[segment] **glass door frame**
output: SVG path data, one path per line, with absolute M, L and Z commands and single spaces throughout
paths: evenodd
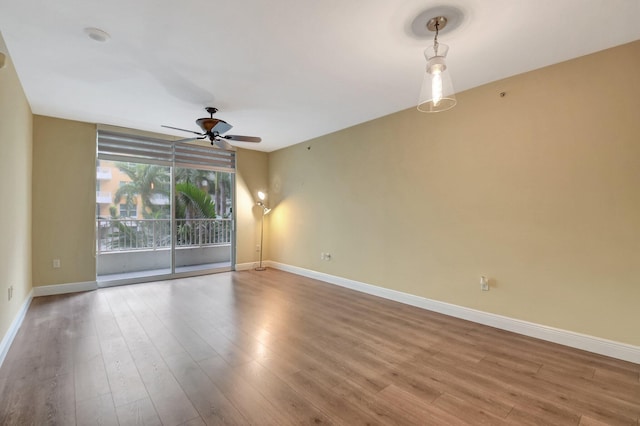
M 236 212 L 235 205 L 236 199 L 235 172 L 228 171 L 215 168 L 205 169 L 199 169 L 195 166 L 191 169 L 198 170 L 209 170 L 218 173 L 228 173 L 230 178 L 231 217 L 231 227 L 229 252 L 229 266 L 213 268 L 206 268 L 190 271 L 176 272 L 176 256 L 177 234 L 177 220 L 175 216 L 175 201 L 172 205 L 172 271 L 170 279 L 177 278 L 182 278 L 223 272 L 227 272 L 235 270 L 236 249 Z M 172 170 L 172 199 L 175 200 L 175 171 L 178 167 L 174 163 Z M 188 167 L 180 166 L 183 168 L 190 168 Z
M 175 199 L 176 191 L 176 163 L 174 159 L 170 166 L 152 161 L 137 159 L 136 158 L 126 159 L 119 157 L 102 156 L 96 160 L 119 161 L 125 161 L 133 163 L 162 165 L 170 168 L 170 204 L 171 238 L 170 273 L 166 274 L 148 275 L 102 281 L 96 275 L 96 279 L 99 288 L 139 283 L 165 280 L 197 276 L 230 271 L 235 270 L 236 256 L 236 177 L 235 170 L 223 170 L 216 168 L 207 168 L 206 170 L 222 173 L 228 173 L 230 177 L 231 219 L 229 266 L 214 268 L 206 268 L 180 272 L 176 272 L 177 225 Z M 96 229 L 96 239 L 99 239 L 99 229 Z M 96 265 L 98 264 L 99 258 L 96 252 Z M 181 168 L 188 168 L 181 164 Z M 200 166 L 193 166 L 194 169 Z

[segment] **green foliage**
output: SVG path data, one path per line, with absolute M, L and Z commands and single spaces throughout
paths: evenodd
M 227 199 L 231 191 L 231 178 L 229 173 L 218 172 L 185 168 L 176 168 L 175 202 L 177 219 L 213 218 L 225 216 L 227 207 Z M 126 204 L 131 205 L 135 204 L 139 196 L 142 204 L 142 214 L 144 218 L 150 219 L 169 218 L 170 208 L 166 205 L 157 205 L 152 202 L 152 195 L 159 194 L 169 198 L 171 178 L 167 167 L 148 164 L 117 162 L 116 166 L 132 180 L 121 185 L 114 195 L 114 204 L 119 205 L 123 199 Z M 216 200 L 212 199 L 209 190 L 215 190 Z M 117 216 L 112 212 L 112 218 Z
M 163 195 L 169 197 L 170 178 L 167 167 L 155 165 L 135 163 L 116 163 L 117 167 L 132 180 L 119 187 L 114 196 L 114 204 L 120 204 L 123 197 L 128 205 L 134 205 L 137 197 L 139 195 L 142 203 L 142 213 L 144 218 L 164 218 L 169 216 L 169 210 L 168 206 L 162 205 L 156 205 L 151 202 L 152 195 L 157 194 Z
M 187 180 L 187 182 L 176 183 L 176 219 L 216 218 L 215 205 L 211 197 L 208 193 Z
M 227 216 L 227 200 L 231 193 L 231 174 L 223 172 L 215 172 L 215 194 L 216 198 L 215 202 L 218 216 L 223 217 Z
M 140 249 L 152 247 L 165 247 L 171 244 L 171 235 L 170 228 L 165 228 L 154 221 L 139 221 L 135 219 L 118 218 L 118 204 L 125 203 L 129 205 L 137 204 L 139 198 L 142 205 L 141 213 L 145 219 L 169 219 L 170 205 L 154 204 L 154 196 L 162 195 L 169 199 L 171 178 L 169 167 L 136 163 L 116 163 L 117 167 L 130 178 L 131 182 L 123 182 L 116 192 L 114 198 L 114 204 L 109 209 L 112 220 L 108 227 L 100 230 L 102 237 L 108 240 L 105 245 L 111 250 Z M 213 221 L 195 219 L 215 219 L 217 204 L 209 193 L 210 190 L 218 190 L 217 196 L 221 201 L 222 212 L 226 212 L 227 197 L 231 192 L 229 173 L 183 168 L 176 168 L 175 202 L 175 210 L 177 241 L 178 246 L 213 244 L 219 241 L 228 241 L 229 227 Z

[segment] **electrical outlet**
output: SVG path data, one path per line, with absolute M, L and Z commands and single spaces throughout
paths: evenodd
M 331 259 L 331 254 L 329 253 L 325 253 L 325 260 L 330 261 Z
M 480 279 L 480 287 L 482 291 L 489 291 L 489 281 L 487 277 L 483 276 L 481 276 Z
M 56 269 L 61 267 L 61 264 L 60 259 L 53 259 L 53 268 L 57 268 Z
M 258 245 L 260 244 L 256 245 L 256 252 L 260 252 L 260 245 Z

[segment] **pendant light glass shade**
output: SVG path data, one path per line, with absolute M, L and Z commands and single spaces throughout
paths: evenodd
M 424 54 L 427 61 L 426 71 L 424 75 L 419 101 L 417 109 L 422 112 L 437 112 L 449 110 L 456 105 L 456 99 L 451 78 L 446 65 L 446 57 L 449 47 L 444 44 L 434 43 L 434 45 L 425 49 Z

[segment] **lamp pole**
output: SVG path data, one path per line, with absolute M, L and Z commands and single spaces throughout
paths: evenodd
M 262 266 L 263 248 L 263 242 L 264 220 L 264 216 L 272 210 L 265 205 L 264 201 L 266 198 L 266 193 L 262 192 L 263 191 L 258 191 L 258 196 L 259 200 L 256 204 L 262 208 L 261 226 L 260 241 L 260 256 L 259 267 L 255 268 L 256 271 L 263 271 L 267 269 Z
M 265 212 L 266 208 L 262 202 L 257 203 L 262 207 L 261 226 L 261 231 L 260 248 L 260 252 L 259 267 L 255 268 L 256 271 L 262 271 L 266 270 L 266 268 L 262 266 L 263 248 L 263 236 L 264 220 Z

